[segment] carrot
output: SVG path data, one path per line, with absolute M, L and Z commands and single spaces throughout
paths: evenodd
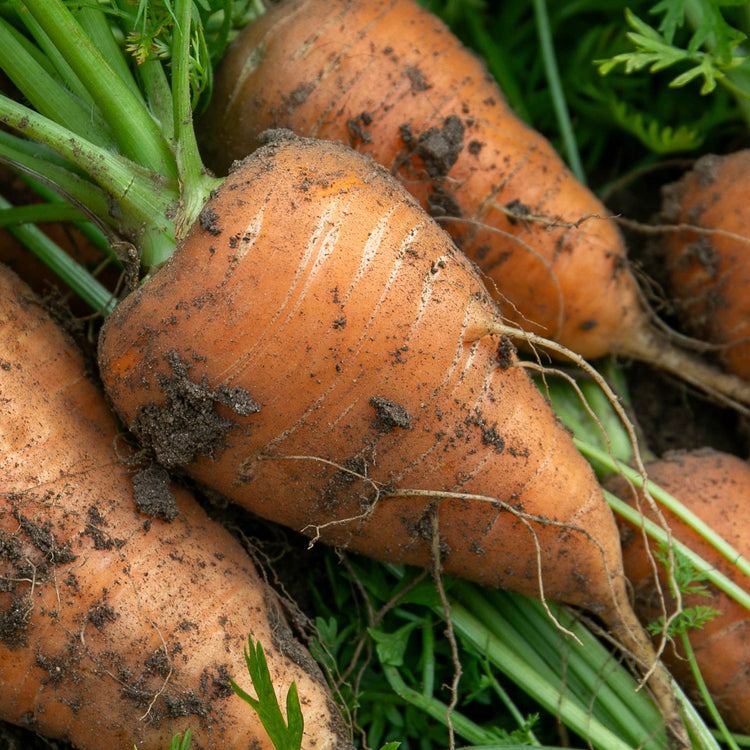
M 700 519 L 707 523 L 745 557 L 750 556 L 750 537 L 744 520 L 750 501 L 750 465 L 735 456 L 708 449 L 689 453 L 678 453 L 646 465 L 650 478 L 680 501 Z M 709 588 L 708 592 L 682 594 L 683 608 L 708 607 L 721 613 L 699 628 L 686 631 L 697 662 L 710 693 L 727 724 L 739 732 L 750 733 L 750 685 L 747 676 L 750 659 L 750 615 L 745 607 L 718 590 Z M 636 611 L 644 622 L 656 621 L 662 614 L 651 566 L 640 530 L 621 521 L 625 570 L 634 590 Z M 688 525 L 665 510 L 674 538 L 684 543 L 740 586 L 747 587 L 747 580 L 731 562 L 722 557 Z M 675 649 L 668 648 L 664 655 L 674 673 L 683 684 L 691 688 L 696 705 L 702 704 L 684 649 L 678 639 Z M 614 476 L 605 485 L 631 503 L 636 503 L 624 480 Z M 666 568 L 660 566 L 659 580 L 663 591 L 668 594 L 669 587 Z M 667 595 L 667 612 L 674 611 L 674 598 Z
M 410 0 L 351 1 L 287 0 L 272 8 L 233 43 L 217 72 L 214 96 L 200 127 L 206 163 L 219 173 L 257 147 L 259 134 L 268 127 L 287 127 L 301 135 L 343 141 L 389 168 L 433 215 L 439 217 L 462 250 L 480 266 L 506 317 L 528 330 L 555 340 L 588 359 L 612 352 L 645 360 L 745 404 L 750 403 L 750 387 L 715 370 L 673 346 L 653 329 L 627 262 L 622 238 L 603 205 L 575 179 L 547 140 L 516 118 L 479 59 L 462 47 L 440 20 Z
M 294 680 L 304 701 L 305 748 L 346 747 L 323 677 L 288 630 L 275 595 L 258 577 L 243 549 L 222 527 L 209 519 L 188 492 L 170 484 L 163 469 L 129 469 L 124 444 L 117 441 L 116 426 L 100 392 L 87 378 L 82 356 L 14 274 L 0 265 L 0 435 L 0 719 L 27 726 L 48 737 L 67 740 L 79 748 L 167 748 L 173 735 L 192 727 L 196 748 L 273 747 L 256 715 L 231 692 L 229 677 L 244 685 L 243 647 L 248 636 L 262 641 L 277 689 L 288 688 Z M 135 501 L 158 512 L 158 518 L 135 510 Z
M 685 226 L 680 232 L 667 232 L 663 238 L 663 247 L 672 287 L 679 309 L 691 330 L 706 339 L 720 345 L 718 356 L 727 369 L 750 381 L 750 295 L 746 292 L 750 286 L 750 215 L 747 199 L 750 189 L 750 149 L 723 156 L 710 155 L 702 157 L 682 179 L 663 189 L 662 217 L 665 222 Z
M 97 215 L 132 243 L 149 276 L 106 320 L 98 345 L 102 381 L 124 422 L 165 467 L 178 468 L 249 509 L 320 539 L 384 559 L 426 565 L 492 585 L 555 597 L 594 610 L 642 665 L 654 662 L 653 650 L 627 601 L 615 523 L 591 470 L 500 334 L 506 330 L 473 265 L 385 170 L 340 144 L 278 136 L 222 182 L 204 174 L 191 123 L 189 77 L 192 3 L 176 0 L 171 35 L 171 107 L 164 109 L 163 68 L 146 67 L 148 108 L 136 97 L 116 62 L 108 65 L 61 0 L 25 0 L 25 7 L 90 91 L 106 125 L 89 132 L 97 120 L 71 103 L 79 126 L 74 132 L 29 108 L 0 97 L 0 121 L 47 146 L 86 175 L 85 180 L 55 171 L 55 179 L 97 208 Z M 657 667 L 650 682 L 671 731 L 686 745 L 667 676 Z M 14 42 L 0 17 L 0 60 L 5 68 L 32 64 L 21 44 L 3 59 L 3 47 Z M 8 158 L 45 170 L 14 141 L 7 145 Z M 100 144 L 115 138 L 118 152 Z
M 400 186 L 370 160 L 342 146 L 314 140 L 278 138 L 242 162 L 208 202 L 178 250 L 151 280 L 123 301 L 105 323 L 100 336 L 99 362 L 106 390 L 125 422 L 164 466 L 184 467 L 192 476 L 254 512 L 319 539 L 384 560 L 427 566 L 438 564 L 447 573 L 533 595 L 541 593 L 595 611 L 637 655 L 644 645 L 632 622 L 624 588 L 614 521 L 591 471 L 504 339 L 496 334 L 501 318 L 470 263 Z

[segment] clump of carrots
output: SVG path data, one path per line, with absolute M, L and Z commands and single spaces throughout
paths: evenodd
M 575 604 L 596 613 L 645 671 L 671 734 L 682 747 L 688 744 L 670 684 L 628 602 L 616 527 L 596 479 L 515 355 L 507 327 L 475 268 L 383 167 L 339 144 L 273 132 L 222 181 L 204 171 L 192 128 L 188 77 L 192 3 L 175 1 L 171 82 L 160 65 L 146 67 L 140 90 L 118 51 L 107 66 L 98 45 L 109 39 L 100 10 L 70 11 L 59 1 L 27 0 L 32 40 L 49 39 L 63 57 L 77 97 L 60 91 L 67 117 L 25 84 L 33 108 L 0 98 L 0 121 L 40 144 L 43 158 L 13 135 L 0 142 L 3 155 L 23 168 L 44 174 L 127 244 L 124 261 L 141 260 L 148 278 L 118 305 L 101 330 L 99 361 L 102 380 L 123 421 L 163 466 L 177 469 L 255 512 L 319 539 L 390 561 L 413 563 L 492 585 Z M 485 214 L 456 206 L 463 186 L 503 155 L 484 138 L 485 111 L 505 108 L 498 91 L 495 102 L 467 103 L 469 111 L 399 128 L 397 172 L 402 181 L 417 177 L 432 214 L 448 213 L 466 248 L 480 240 L 498 268 L 512 269 L 524 254 L 535 261 L 533 298 L 544 285 L 554 289 L 545 314 L 518 313 L 536 320 L 540 332 L 580 336 L 587 357 L 629 346 L 602 344 L 608 328 L 646 335 L 618 236 L 608 220 L 576 220 L 604 209 L 562 170 L 547 194 L 514 199 L 504 192 L 520 167 L 491 189 L 484 208 L 507 222 L 501 232 L 520 231 L 524 252 L 502 258 Z M 597 295 L 592 308 L 580 309 L 562 297 L 574 237 L 584 237 L 586 268 L 593 249 L 605 249 L 602 285 L 627 291 L 611 309 Z M 36 58 L 0 20 L 0 46 L 12 51 L 0 60 L 23 90 L 23 72 Z M 527 128 L 509 124 L 523 148 L 521 162 L 544 174 L 546 164 L 561 167 L 547 145 L 529 141 Z M 401 99 L 417 102 L 437 72 L 423 63 L 411 65 Z M 363 149 L 369 145 L 370 109 L 362 108 L 346 129 Z M 301 110 L 319 91 L 305 86 L 282 98 L 290 112 Z M 739 402 L 747 399 L 742 385 L 720 378 L 717 387 Z M 583 200 L 570 215 L 557 203 L 567 191 Z M 552 236 L 552 256 L 530 249 L 537 237 Z M 464 151 L 474 159 L 465 179 L 453 171 Z M 448 39 L 429 15 L 417 15 L 419 25 Z M 471 68 L 474 59 L 446 48 L 444 57 Z M 381 52 L 405 71 L 402 51 Z M 409 3 L 395 3 L 401 13 L 418 13 Z M 43 65 L 37 75 L 57 79 Z
M 653 324 L 628 264 L 622 238 L 604 206 L 572 175 L 546 139 L 520 121 L 479 59 L 460 45 L 441 21 L 411 0 L 353 3 L 345 1 L 289 0 L 275 6 L 235 40 L 218 71 L 214 96 L 202 123 L 207 162 L 220 173 L 257 146 L 260 132 L 270 127 L 287 127 L 302 135 L 343 141 L 387 167 L 449 231 L 460 248 L 479 265 L 505 316 L 525 330 L 551 338 L 588 359 L 615 352 L 647 361 L 731 400 L 745 411 L 750 403 L 750 387 L 676 347 Z

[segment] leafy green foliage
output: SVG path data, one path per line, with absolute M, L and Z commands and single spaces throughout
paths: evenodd
M 396 581 L 380 564 L 361 558 L 353 559 L 345 577 L 332 554 L 326 554 L 331 590 L 316 590 L 317 636 L 309 649 L 330 675 L 338 698 L 359 733 L 361 747 L 373 749 L 400 739 L 402 750 L 411 750 L 448 747 L 448 732 L 445 721 L 445 709 L 451 698 L 449 687 L 455 673 L 449 643 L 444 636 L 445 625 L 430 609 L 440 606 L 440 598 L 433 581 L 418 570 L 406 570 L 404 580 Z M 465 726 L 485 740 L 480 744 L 495 746 L 527 743 L 536 721 L 536 716 L 521 716 L 521 724 L 498 703 L 495 687 L 498 676 L 489 676 L 486 659 L 468 644 L 460 644 L 462 673 L 454 722 L 458 728 Z M 467 740 L 466 744 L 479 745 L 475 740 Z
M 295 682 L 290 686 L 286 698 L 287 721 L 285 721 L 279 705 L 261 644 L 254 644 L 249 640 L 245 653 L 246 666 L 254 688 L 258 697 L 254 698 L 244 691 L 230 678 L 230 684 L 235 693 L 252 707 L 257 713 L 276 750 L 299 750 L 302 740 L 304 723 Z
M 192 29 L 189 61 L 192 102 L 194 109 L 202 107 L 210 97 L 213 81 L 213 69 L 220 59 L 229 43 L 241 28 L 262 12 L 262 6 L 259 0 L 192 0 Z M 117 20 L 116 26 L 124 30 L 122 42 L 125 51 L 139 65 L 154 59 L 169 61 L 172 53 L 172 36 L 177 20 L 174 8 L 174 0 L 137 0 L 133 3 L 122 0 L 108 0 L 104 3 L 96 3 L 99 10 L 106 9 L 112 18 Z M 70 8 L 80 8 L 81 2 L 69 2 Z
M 710 93 L 716 88 L 717 82 L 723 80 L 727 71 L 737 67 L 745 60 L 745 56 L 736 53 L 739 45 L 746 38 L 746 34 L 727 23 L 720 11 L 719 4 L 705 1 L 700 3 L 702 18 L 683 48 L 675 43 L 677 31 L 686 25 L 685 15 L 687 0 L 662 0 L 650 10 L 654 14 L 664 13 L 664 17 L 658 28 L 652 27 L 630 10 L 626 9 L 626 20 L 632 30 L 626 35 L 636 49 L 598 62 L 600 72 L 605 75 L 619 65 L 624 65 L 626 73 L 631 73 L 646 68 L 653 73 L 681 63 L 688 68 L 671 80 L 670 86 L 675 87 L 683 86 L 696 79 L 703 79 L 700 93 L 704 95 Z M 705 44 L 709 49 L 702 49 Z
M 705 583 L 706 576 L 695 568 L 686 558 L 674 550 L 671 558 L 665 545 L 661 544 L 654 554 L 657 561 L 661 563 L 673 577 L 675 584 L 682 595 L 712 596 Z M 671 637 L 684 634 L 693 629 L 700 629 L 708 622 L 721 613 L 707 605 L 696 605 L 682 610 L 677 617 L 670 621 L 666 633 Z M 665 617 L 661 616 L 657 621 L 651 623 L 647 626 L 650 632 L 657 634 L 664 632 Z

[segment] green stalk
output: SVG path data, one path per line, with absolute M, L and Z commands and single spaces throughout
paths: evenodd
M 67 162 L 38 144 L 18 138 L 0 129 L 0 161 L 6 161 L 30 175 L 48 180 L 69 197 L 71 201 L 85 207 L 97 216 L 108 218 L 108 203 L 106 194 L 101 189 L 67 167 Z
M 132 74 L 120 47 L 113 35 L 111 27 L 103 11 L 90 5 L 84 5 L 74 11 L 75 16 L 83 29 L 113 69 L 120 80 L 131 89 L 133 93 L 138 99 L 142 99 L 142 94 Z
M 119 202 L 124 229 L 130 239 L 140 247 L 145 264 L 151 266 L 162 262 L 171 255 L 175 248 L 174 225 L 171 218 L 177 198 L 176 186 L 167 184 L 161 175 L 146 171 L 137 165 L 80 137 L 71 137 L 71 132 L 32 110 L 0 95 L 0 121 L 52 149 L 84 171 Z
M 61 0 L 26 0 L 25 5 L 83 84 L 100 109 L 105 120 L 112 130 L 123 153 L 137 163 L 153 171 L 176 177 L 176 167 L 171 149 L 160 133 L 159 128 L 146 109 L 141 99 L 124 83 L 95 46 Z
M 114 309 L 117 301 L 109 290 L 98 282 L 85 268 L 76 262 L 62 249 L 36 226 L 29 224 L 18 226 L 8 226 L 9 231 L 32 252 L 94 310 L 107 315 Z M 8 210 L 14 207 L 0 195 L 0 209 Z
M 481 653 L 486 654 L 490 661 L 521 686 L 523 690 L 554 715 L 560 716 L 564 723 L 586 738 L 596 747 L 606 750 L 633 750 L 631 746 L 598 721 L 592 720 L 587 707 L 565 694 L 560 695 L 558 682 L 539 672 L 523 658 L 528 648 L 517 649 L 524 642 L 507 624 L 500 615 L 495 622 L 496 628 L 502 635 L 491 632 L 479 621 L 469 609 L 458 603 L 451 602 L 451 619 L 455 629 Z
M 433 697 L 427 696 L 407 686 L 396 667 L 381 662 L 382 669 L 390 686 L 399 697 L 418 708 L 442 723 L 446 724 L 447 705 Z M 468 741 L 485 745 L 497 743 L 498 739 L 497 735 L 484 729 L 454 710 L 451 714 L 451 719 L 455 732 Z
M 565 150 L 571 170 L 580 182 L 585 184 L 586 180 L 568 110 L 556 60 L 550 27 L 549 18 L 545 0 L 532 0 L 534 9 L 542 59 L 550 89 L 552 100 Z
M 651 496 L 680 519 L 693 528 L 704 540 L 710 544 L 724 557 L 746 576 L 750 576 L 750 561 L 742 555 L 711 528 L 675 498 L 657 485 L 649 481 L 646 486 Z M 606 467 L 611 471 L 621 474 L 638 487 L 643 487 L 643 479 L 638 472 L 619 463 L 604 451 L 577 438 L 573 438 L 580 451 L 590 459 Z M 624 502 L 620 501 L 617 504 L 618 510 Z M 628 521 L 632 518 L 634 514 L 628 513 Z M 663 528 L 660 537 L 665 534 Z M 612 493 L 606 493 L 610 498 Z
M 72 222 L 85 220 L 85 216 L 77 209 L 66 203 L 45 203 L 11 207 L 6 206 L 0 214 L 0 228 L 6 228 L 13 227 L 34 222 L 38 223 L 55 222 Z
M 750 593 L 744 590 L 721 573 L 686 546 L 673 538 L 669 539 L 664 529 L 648 519 L 642 517 L 640 513 L 619 498 L 606 491 L 605 496 L 611 508 L 618 514 L 637 527 L 643 527 L 648 535 L 654 539 L 665 544 L 671 542 L 675 550 L 686 558 L 696 570 L 728 596 L 746 608 L 750 610 Z
M 0 66 L 12 81 L 40 113 L 78 133 L 100 146 L 110 148 L 114 147 L 114 141 L 105 124 L 89 106 L 85 106 L 47 72 L 46 68 L 39 63 L 27 50 L 26 45 L 22 43 L 18 32 L 0 16 Z
M 100 250 L 103 256 L 108 256 L 118 267 L 123 268 L 122 263 L 102 231 L 85 216 L 84 221 L 72 221 L 75 228 L 95 247 Z M 67 205 L 69 203 L 55 191 L 30 177 L 22 173 L 21 177 L 26 183 L 37 195 L 48 203 Z
M 740 750 L 728 729 L 723 719 L 717 709 L 706 685 L 697 663 L 694 652 L 687 633 L 681 633 L 681 642 L 692 671 L 693 676 L 704 703 L 705 707 L 721 734 L 721 738 L 728 746 L 732 750 Z
M 220 181 L 205 175 L 193 126 L 189 72 L 190 35 L 192 6 L 192 0 L 177 0 L 175 4 L 177 15 L 177 22 L 173 30 L 172 77 L 172 94 L 176 153 L 179 177 L 182 187 L 182 222 L 176 229 L 176 240 L 180 240 L 197 217 L 205 203 L 208 192 L 218 185 Z
M 535 638 L 535 649 L 547 662 L 565 684 L 579 694 L 592 696 L 592 715 L 637 746 L 643 744 L 650 733 L 643 726 L 659 727 L 660 717 L 654 706 L 649 716 L 647 709 L 651 707 L 642 700 L 642 696 L 636 695 L 636 684 L 617 669 L 617 662 L 613 659 L 608 663 L 601 664 L 601 658 L 589 660 L 587 651 L 563 633 L 551 631 L 547 638 Z M 501 595 L 491 599 L 495 602 L 501 602 L 502 610 L 507 620 L 518 630 L 528 627 L 536 634 L 551 630 L 549 617 L 536 600 L 528 601 Z M 567 629 L 573 628 L 573 620 L 555 606 L 555 615 Z M 563 660 L 563 653 L 567 655 L 567 660 Z M 613 674 L 604 674 L 605 670 Z

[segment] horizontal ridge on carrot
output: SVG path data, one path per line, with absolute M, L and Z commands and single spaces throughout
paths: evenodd
M 3 437 L 0 447 L 0 719 L 30 727 L 47 737 L 68 740 L 82 750 L 106 747 L 164 750 L 175 733 L 192 729 L 194 748 L 273 747 L 255 712 L 232 693 L 229 678 L 244 686 L 248 678 L 242 655 L 249 635 L 262 642 L 277 690 L 287 690 L 294 680 L 304 701 L 305 748 L 347 747 L 330 694 L 311 657 L 294 662 L 305 651 L 290 635 L 274 592 L 260 580 L 243 548 L 221 526 L 209 519 L 188 492 L 170 484 L 164 469 L 144 470 L 133 476 L 103 396 L 87 378 L 83 358 L 19 279 L 0 265 L 0 433 Z M 137 498 L 165 497 L 160 514 L 172 520 L 138 513 L 134 504 L 134 484 L 142 488 Z
M 462 47 L 441 21 L 411 0 L 360 1 L 285 0 L 272 8 L 235 41 L 217 72 L 214 97 L 200 127 L 207 164 L 223 175 L 231 162 L 256 149 L 259 133 L 270 127 L 288 127 L 300 135 L 339 140 L 370 156 L 391 170 L 433 216 L 438 216 L 464 252 L 478 264 L 507 317 L 525 329 L 553 339 L 588 359 L 615 352 L 648 361 L 743 404 L 750 404 L 750 387 L 673 347 L 652 328 L 628 265 L 621 235 L 602 203 L 570 173 L 549 143 L 514 115 L 478 58 Z

